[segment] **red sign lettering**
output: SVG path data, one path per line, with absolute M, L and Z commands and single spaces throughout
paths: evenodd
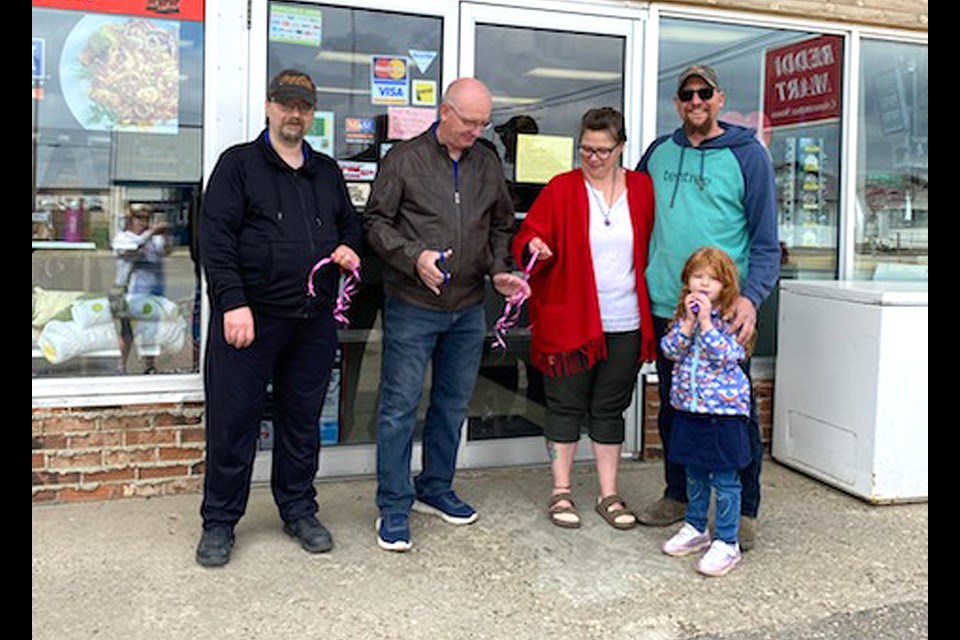
M 764 101 L 764 111 L 773 127 L 837 118 L 841 115 L 842 73 L 842 36 L 822 36 L 812 39 L 766 51 L 766 70 Z

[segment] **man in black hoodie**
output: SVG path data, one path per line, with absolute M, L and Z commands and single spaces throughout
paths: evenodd
M 317 518 L 315 482 L 320 444 L 318 422 L 338 342 L 333 314 L 340 268 L 352 270 L 360 267 L 361 220 L 350 202 L 338 164 L 305 143 L 316 105 L 316 87 L 307 74 L 284 69 L 271 80 L 266 105 L 267 127 L 256 140 L 229 148 L 221 155 L 208 183 L 199 221 L 199 256 L 208 281 L 210 317 L 204 372 L 206 411 L 206 467 L 202 507 L 203 532 L 195 557 L 202 566 L 219 566 L 228 563 L 234 542 L 233 528 L 245 511 L 260 422 L 266 404 L 268 383 L 272 380 L 274 441 L 271 487 L 287 534 L 298 539 L 304 549 L 313 553 L 331 550 L 333 539 Z M 308 293 L 308 276 L 313 265 L 326 257 L 335 263 L 319 270 L 314 278 L 316 297 Z

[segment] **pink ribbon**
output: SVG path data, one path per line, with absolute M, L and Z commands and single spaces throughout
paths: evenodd
M 351 270 L 345 270 L 347 273 L 342 291 L 338 297 L 333 312 L 333 316 L 341 325 L 345 327 L 349 326 L 349 320 L 345 315 L 349 308 L 351 303 L 351 297 L 355 292 L 360 281 L 360 276 L 359 269 L 353 269 Z M 335 262 L 328 257 L 320 260 L 313 266 L 308 276 L 307 283 L 308 294 L 312 297 L 316 297 L 316 293 L 313 285 L 314 274 L 322 267 Z
M 496 322 L 494 328 L 494 341 L 493 348 L 499 348 L 506 349 L 506 334 L 509 329 L 516 325 L 520 318 L 523 303 L 531 296 L 531 289 L 528 282 L 531 271 L 539 255 L 539 251 L 534 251 L 522 275 L 523 282 L 519 290 L 506 299 L 504 311 L 500 318 Z

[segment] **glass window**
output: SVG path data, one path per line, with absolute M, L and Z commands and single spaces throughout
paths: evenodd
M 362 213 L 380 159 L 394 142 L 416 136 L 437 120 L 442 82 L 442 18 L 438 17 L 302 3 L 270 2 L 268 20 L 268 65 L 264 88 L 275 73 L 290 67 L 309 73 L 317 86 L 318 100 L 313 127 L 307 139 L 313 148 L 339 160 L 354 206 Z M 368 252 L 364 257 L 362 283 L 352 297 L 349 328 L 340 330 L 341 342 L 321 420 L 321 437 L 324 444 L 362 444 L 375 442 L 377 397 L 381 363 L 380 310 L 383 303 L 379 261 Z M 270 414 L 266 414 L 261 449 L 270 449 Z M 421 406 L 420 419 L 426 414 Z
M 96 13 L 33 7 L 32 199 L 33 377 L 45 377 L 197 372 L 199 328 L 199 278 L 192 256 L 192 223 L 197 209 L 201 182 L 202 69 L 203 41 L 202 3 L 183 1 L 177 13 L 165 12 L 162 3 L 137 15 Z
M 664 136 L 680 125 L 673 101 L 678 74 L 690 64 L 708 64 L 716 70 L 727 100 L 719 119 L 755 128 L 772 157 L 776 176 L 781 252 L 781 278 L 833 278 L 837 275 L 839 220 L 843 41 L 842 37 L 801 31 L 663 18 L 660 31 L 657 133 Z M 756 355 L 771 355 L 775 348 L 776 290 L 760 309 Z
M 928 47 L 924 45 L 864 40 L 861 49 L 861 71 L 858 162 L 855 233 L 855 277 L 859 279 L 889 280 L 894 279 L 927 280 L 928 253 Z
M 372 181 L 375 165 L 357 167 L 358 162 L 376 163 L 393 141 L 410 138 L 420 133 L 436 119 L 441 89 L 442 18 L 311 4 L 271 2 L 269 16 L 268 77 L 264 79 L 264 86 L 274 74 L 285 68 L 295 68 L 310 74 L 317 86 L 319 100 L 310 142 L 313 147 L 344 162 L 345 176 L 352 184 Z M 362 206 L 366 189 L 356 188 L 357 203 Z
M 574 166 L 579 160 L 579 154 L 573 152 L 582 114 L 594 107 L 609 106 L 624 112 L 623 75 L 626 39 L 622 37 L 486 24 L 478 24 L 476 30 L 476 54 L 475 75 L 487 84 L 493 95 L 492 129 L 484 136 L 495 145 L 502 159 L 505 174 L 518 213 L 525 213 L 550 177 Z M 533 146 L 532 136 L 541 136 L 540 145 L 557 144 L 540 150 Z M 568 154 L 556 158 L 552 149 L 564 149 Z M 538 162 L 528 161 L 535 153 Z M 518 163 L 518 148 L 523 144 Z

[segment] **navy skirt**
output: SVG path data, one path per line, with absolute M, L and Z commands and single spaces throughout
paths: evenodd
M 674 411 L 668 449 L 668 459 L 672 462 L 701 468 L 710 471 L 715 471 L 744 468 L 750 461 L 751 457 L 749 437 L 749 418 L 741 415 L 726 415 L 698 414 L 679 411 Z

